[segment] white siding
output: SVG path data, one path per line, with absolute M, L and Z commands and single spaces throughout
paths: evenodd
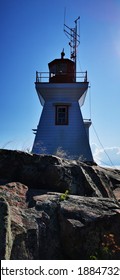
M 42 154 L 40 153 L 54 154 L 59 146 L 72 157 L 82 157 L 87 160 L 93 161 L 88 139 L 81 112 L 78 101 L 81 96 L 81 89 L 74 91 L 73 90 L 69 92 L 69 89 L 65 90 L 63 86 L 63 89 L 56 88 L 56 91 L 49 91 L 49 87 L 44 94 L 44 88 L 42 92 L 42 97 L 46 100 L 41 116 L 37 132 L 34 143 L 32 153 Z M 62 103 L 67 102 L 71 105 L 69 107 L 68 120 L 68 125 L 55 125 L 55 105 L 53 105 L 58 102 Z M 39 89 L 37 94 L 41 95 L 40 94 Z M 84 92 L 83 88 L 82 90 L 83 94 Z

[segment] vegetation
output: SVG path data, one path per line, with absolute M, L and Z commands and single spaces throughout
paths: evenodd
M 61 158 L 68 158 L 67 152 L 62 149 L 62 147 L 58 147 L 56 152 L 55 155 L 56 156 L 60 157 Z
M 69 190 L 66 190 L 65 193 L 61 194 L 60 197 L 60 201 L 63 201 L 68 199 L 69 197 Z
M 117 255 L 120 251 L 120 246 L 119 246 L 116 238 L 114 234 L 112 233 L 106 233 L 108 234 L 104 234 L 103 238 L 103 242 L 100 244 L 100 248 L 92 255 L 90 257 L 91 260 L 112 260 L 112 259 L 116 258 Z

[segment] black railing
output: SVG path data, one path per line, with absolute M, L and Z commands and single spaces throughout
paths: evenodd
M 52 80 L 53 77 L 57 77 L 56 78 L 59 76 L 60 78 L 60 76 L 66 78 L 64 77 L 69 78 L 74 77 L 74 74 L 75 73 L 72 73 L 68 72 L 70 73 L 61 72 L 54 74 L 55 73 L 44 72 L 40 72 L 36 71 L 36 81 L 37 83 L 46 82 L 50 82 L 48 81 Z M 78 82 L 87 82 L 87 71 L 85 72 L 76 72 L 75 78 L 73 80 L 73 81 Z

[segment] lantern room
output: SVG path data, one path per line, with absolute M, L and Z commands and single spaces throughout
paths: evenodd
M 55 59 L 51 62 L 48 64 L 49 70 L 49 82 L 52 83 L 70 83 L 75 82 L 75 74 L 76 76 L 75 69 L 75 64 L 72 60 L 68 59 L 64 59 L 64 56 L 65 54 L 63 50 L 61 53 L 61 58 L 59 59 Z

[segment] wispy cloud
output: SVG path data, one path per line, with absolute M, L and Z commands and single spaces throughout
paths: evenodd
M 105 147 L 104 149 L 99 147 L 96 143 L 93 143 L 92 145 L 92 149 L 93 155 L 95 162 L 96 162 L 100 165 L 115 167 L 120 168 L 120 147 Z

